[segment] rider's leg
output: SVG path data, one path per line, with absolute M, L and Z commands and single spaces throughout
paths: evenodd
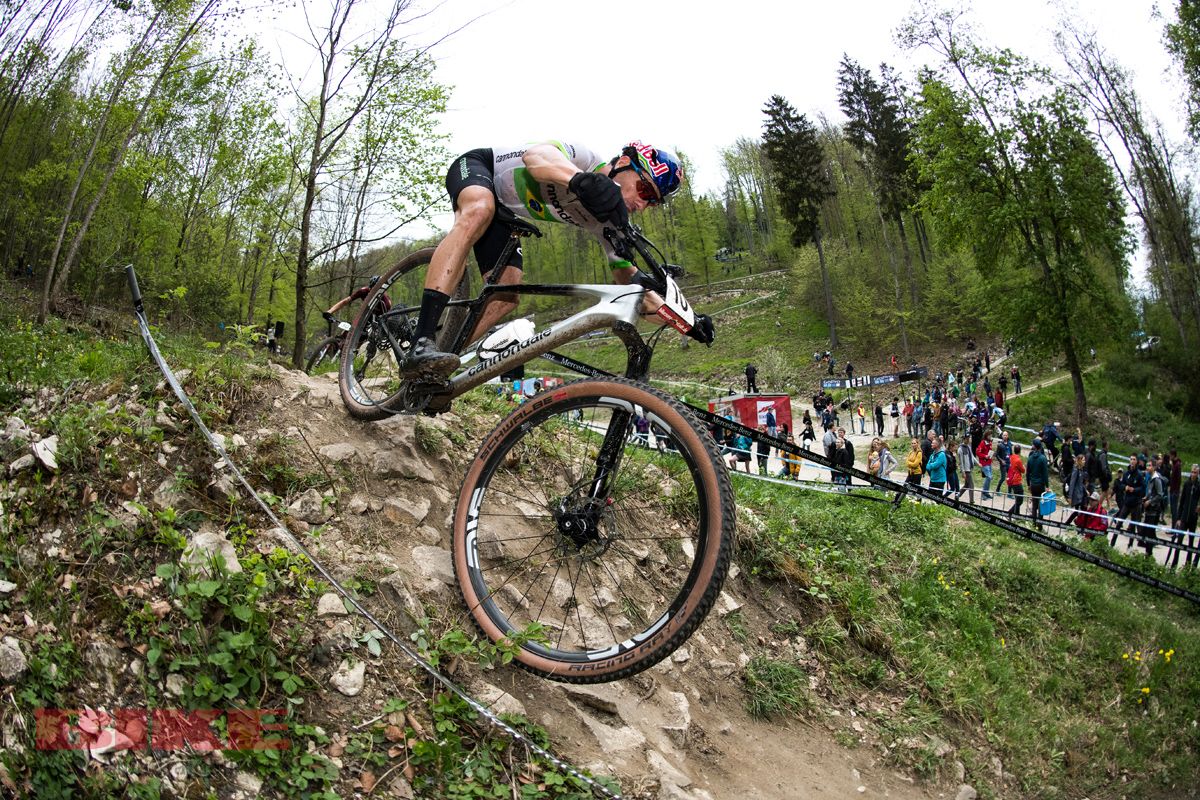
M 444 294 L 448 296 L 453 293 L 462 277 L 470 248 L 480 239 L 490 224 L 495 214 L 495 199 L 491 191 L 485 187 L 472 185 L 463 188 L 458 197 L 453 226 L 447 235 L 436 248 L 427 271 L 424 288 Z M 425 313 L 424 301 L 420 312 Z M 436 328 L 437 318 L 432 322 Z
M 495 212 L 495 200 L 490 188 L 469 184 L 461 190 L 456 199 L 455 220 L 451 230 L 436 248 L 427 271 L 416 333 L 417 343 L 402 369 L 406 377 L 434 378 L 448 374 L 460 363 L 456 355 L 437 352 L 433 345 L 439 320 L 452 294 L 462 277 L 468 252 L 483 235 L 491 223 Z

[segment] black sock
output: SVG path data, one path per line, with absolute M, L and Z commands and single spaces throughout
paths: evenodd
M 423 293 L 416 334 L 418 338 L 426 338 L 432 341 L 436 337 L 437 325 L 444 310 L 450 299 L 449 295 L 435 290 L 426 288 Z

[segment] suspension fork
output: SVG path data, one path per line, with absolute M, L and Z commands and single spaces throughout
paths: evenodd
M 632 411 L 615 410 L 610 420 L 597 460 L 596 467 L 588 497 L 594 501 L 603 501 L 608 499 L 612 480 L 619 470 L 633 415 Z M 634 325 L 620 321 L 613 328 L 615 334 L 626 347 L 627 355 L 626 377 L 643 382 L 648 374 L 653 349 L 647 346 Z

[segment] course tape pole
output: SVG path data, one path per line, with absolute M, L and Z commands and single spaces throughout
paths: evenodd
M 438 682 L 458 696 L 492 725 L 503 732 L 510 738 L 577 778 L 594 791 L 606 797 L 621 800 L 622 796 L 601 785 L 503 721 L 490 710 L 430 664 L 364 607 L 312 554 L 277 517 L 246 479 L 221 442 L 210 431 L 159 350 L 147 323 L 134 269 L 131 265 L 126 267 L 126 273 L 142 338 L 158 368 L 212 449 L 217 452 L 239 483 L 278 529 L 282 530 L 290 542 L 337 591 L 366 619 L 399 648 L 401 652 Z
M 1124 577 L 1182 598 L 1200 606 L 1200 595 L 1152 576 L 1100 557 L 1040 532 L 1020 526 L 1001 516 L 920 485 L 895 482 L 855 468 L 840 467 L 824 456 L 801 448 L 795 444 L 771 437 L 756 430 L 696 406 L 689 406 L 692 412 L 704 422 L 714 427 L 745 436 L 755 442 L 767 445 L 859 479 L 884 491 L 896 493 L 896 502 L 910 494 L 937 503 L 1021 537 L 1074 557 Z

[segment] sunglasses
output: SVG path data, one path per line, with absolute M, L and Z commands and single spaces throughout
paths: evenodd
M 609 173 L 611 178 L 623 171 L 633 171 L 638 175 L 639 179 L 636 185 L 638 196 L 650 206 L 662 205 L 663 201 L 655 184 L 645 176 L 644 172 L 634 162 L 618 168 Z

